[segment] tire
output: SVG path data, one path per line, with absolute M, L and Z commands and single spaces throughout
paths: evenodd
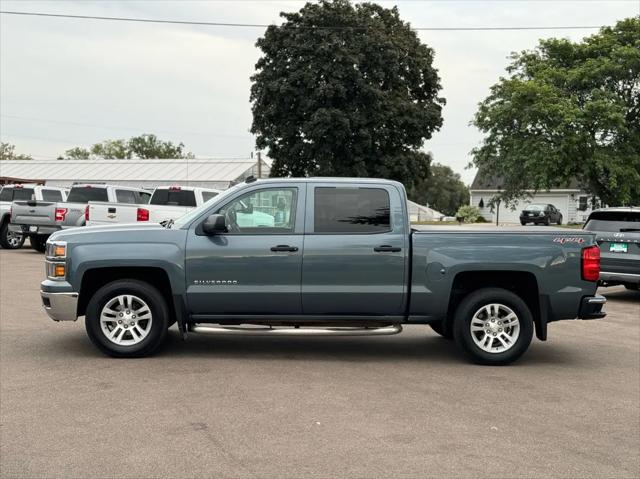
M 545 226 L 549 226 L 551 224 L 550 220 L 551 219 L 547 216 L 543 223 Z
M 443 323 L 440 321 L 437 322 L 429 323 L 429 325 L 434 332 L 446 339 L 451 340 L 453 339 L 453 333 L 450 329 L 445 332 L 444 328 L 443 327 Z
M 41 253 L 44 253 L 46 249 L 46 242 L 49 236 L 41 235 L 30 235 L 29 237 L 30 243 L 32 248 Z
M 160 292 L 148 283 L 131 279 L 125 279 L 109 283 L 98 290 L 90 299 L 86 309 L 85 322 L 86 331 L 93 344 L 106 354 L 114 357 L 127 358 L 148 356 L 158 349 L 165 340 L 170 320 L 170 314 L 168 306 Z M 113 340 L 108 338 L 107 334 L 114 336 Z M 118 298 L 125 298 L 121 303 Z M 131 327 L 129 321 L 136 325 Z M 147 307 L 148 313 L 143 310 Z
M 639 284 L 635 284 L 627 283 L 624 285 L 627 290 L 636 291 L 637 291 L 640 289 L 640 285 Z
M 22 247 L 24 243 L 25 239 L 24 235 L 12 233 L 8 230 L 9 222 L 5 220 L 0 227 L 0 246 L 4 249 L 18 249 Z
M 557 223 L 558 226 L 562 225 L 563 221 L 563 219 L 562 215 L 560 215 Z
M 484 288 L 471 293 L 463 299 L 455 313 L 453 331 L 456 344 L 475 363 L 487 365 L 505 365 L 513 362 L 523 355 L 530 345 L 534 333 L 533 317 L 528 307 L 520 297 L 509 291 L 499 288 Z M 490 307 L 492 312 L 491 317 L 496 318 L 494 322 L 488 317 L 486 307 Z M 475 328 L 481 328 L 472 333 L 471 328 L 472 320 Z M 512 316 L 509 312 L 515 314 L 515 321 Z M 514 338 L 510 342 L 507 337 Z M 514 324 L 510 328 L 507 324 Z M 486 331 L 493 331 L 487 335 Z M 505 320 L 510 321 L 503 324 Z
M 525 226 L 527 223 L 523 221 L 520 222 L 522 226 Z

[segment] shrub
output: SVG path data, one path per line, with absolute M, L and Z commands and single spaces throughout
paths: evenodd
M 477 207 L 469 205 L 462 205 L 458 210 L 456 214 L 456 218 L 460 221 L 467 223 L 473 223 L 478 222 L 481 217 L 480 211 Z

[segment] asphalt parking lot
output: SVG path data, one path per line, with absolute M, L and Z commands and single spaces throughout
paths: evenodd
M 466 363 L 452 344 L 423 326 L 412 326 L 397 336 L 365 338 L 214 338 L 191 335 L 185 344 L 173 330 L 165 350 L 153 358 L 119 361 L 102 356 L 88 341 L 83 322 L 60 324 L 50 321 L 40 306 L 39 285 L 43 275 L 43 257 L 29 248 L 16 251 L 0 250 L 0 477 L 133 477 L 296 477 L 640 477 L 640 295 L 620 288 L 606 288 L 608 317 L 601 321 L 567 321 L 551 324 L 547 343 L 535 340 L 525 358 L 510 367 L 480 367 Z

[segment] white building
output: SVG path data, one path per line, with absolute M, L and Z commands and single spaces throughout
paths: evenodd
M 479 171 L 470 188 L 470 204 L 479 207 L 482 215 L 487 221 L 496 223 L 496 213 L 500 213 L 498 220 L 500 224 L 518 224 L 520 212 L 528 205 L 533 203 L 552 204 L 562 213 L 564 223 L 581 223 L 585 221 L 592 210 L 591 195 L 581 188 L 577 181 L 573 181 L 564 187 L 536 193 L 530 192 L 532 196 L 518 201 L 513 209 L 501 204 L 498 212 L 496 207 L 490 207 L 491 200 L 499 193 L 502 182 L 500 177 L 481 176 Z
M 251 176 L 268 177 L 270 172 L 269 165 L 263 158 L 259 176 L 257 160 L 252 158 L 235 158 L 233 159 L 146 159 L 114 160 L 110 159 L 94 160 L 8 160 L 0 161 L 0 183 L 21 182 L 35 182 L 53 186 L 68 187 L 75 183 L 101 183 L 150 188 L 160 185 L 187 185 L 221 189 L 225 189 Z
M 433 209 L 426 206 L 421 205 L 412 201 L 408 200 L 407 203 L 408 211 L 411 222 L 432 221 L 440 221 L 444 216 L 443 214 Z

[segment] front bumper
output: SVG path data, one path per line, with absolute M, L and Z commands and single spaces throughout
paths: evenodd
M 61 226 L 39 225 L 30 225 L 16 224 L 10 223 L 8 227 L 9 231 L 25 235 L 33 234 L 42 235 L 50 235 L 56 232 L 61 230 Z
M 72 292 L 61 292 L 57 293 L 42 291 L 41 289 L 41 296 L 44 308 L 49 317 L 55 321 L 77 321 L 77 313 L 78 293 Z
M 596 319 L 600 319 L 606 316 L 606 312 L 602 311 L 602 309 L 606 302 L 606 297 L 599 295 L 591 296 L 583 297 L 581 303 L 578 318 L 587 320 Z

